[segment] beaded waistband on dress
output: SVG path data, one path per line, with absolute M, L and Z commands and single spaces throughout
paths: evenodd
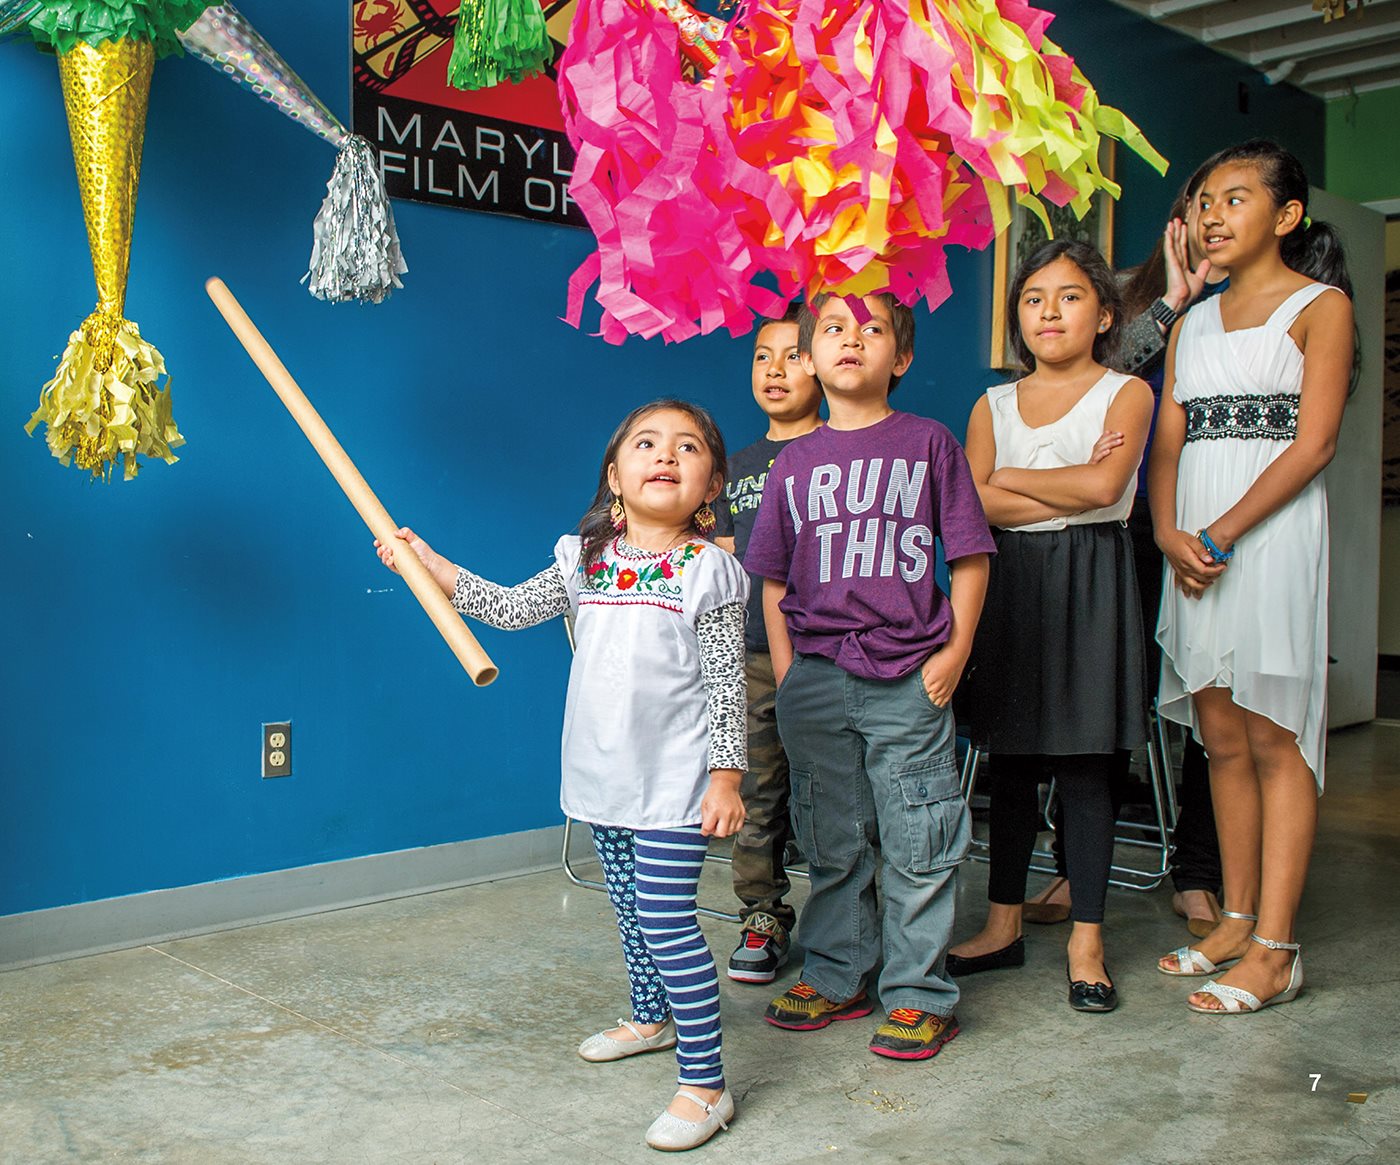
M 1296 438 L 1300 396 L 1289 393 L 1277 393 L 1266 395 L 1251 394 L 1214 396 L 1185 402 L 1186 418 L 1186 441 L 1229 438 L 1246 439 L 1292 440 Z

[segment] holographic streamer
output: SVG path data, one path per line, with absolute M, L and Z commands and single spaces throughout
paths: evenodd
M 40 6 L 39 0 L 0 0 L 0 37 L 7 35 L 26 23 L 36 13 Z
M 350 133 L 251 24 L 230 4 L 211 7 L 179 37 L 190 52 L 340 150 L 324 201 L 313 226 L 313 252 L 304 280 L 315 297 L 338 303 L 355 300 L 378 303 L 402 285 L 398 276 L 406 272 L 393 215 L 372 145 L 364 138 Z
M 327 195 L 315 221 L 313 249 L 308 270 L 303 279 L 315 297 L 335 303 L 356 300 L 378 303 L 403 284 L 398 277 L 408 270 L 401 253 L 391 206 L 385 191 L 373 147 L 362 135 L 347 135 L 327 188 Z
M 343 145 L 347 133 L 341 123 L 238 10 L 231 5 L 209 7 L 198 20 L 178 36 L 187 51 L 226 75 L 237 84 L 274 106 L 336 147 Z

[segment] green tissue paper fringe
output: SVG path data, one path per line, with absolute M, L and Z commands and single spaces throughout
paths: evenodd
M 461 90 L 477 90 L 493 87 L 508 79 L 514 83 L 539 74 L 553 58 L 554 47 L 548 33 L 539 0 L 465 0 L 459 10 L 459 19 L 448 69 L 449 84 Z
M 192 25 L 210 5 L 202 0 L 46 0 L 28 25 L 36 41 L 62 55 L 80 41 L 96 46 L 106 41 L 128 38 L 153 42 L 158 57 L 183 54 L 176 33 Z

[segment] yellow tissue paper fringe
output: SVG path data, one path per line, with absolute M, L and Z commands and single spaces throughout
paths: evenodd
M 72 463 L 110 482 L 113 467 L 121 459 L 124 479 L 133 479 L 139 471 L 138 456 L 158 457 L 170 464 L 179 459 L 171 451 L 185 442 L 173 419 L 168 378 L 162 354 L 140 335 L 136 325 L 101 305 L 70 337 L 53 379 L 44 386 L 39 407 L 24 428 L 31 436 L 41 421 L 47 425 L 46 440 L 52 454 L 66 466 Z
M 1101 105 L 1093 87 L 1078 66 L 1071 66 L 1071 82 L 1084 90 L 1078 110 L 1056 97 L 1054 83 L 1043 57 L 1065 57 L 1063 50 L 1046 36 L 1036 51 L 1023 29 L 1002 17 L 993 0 L 926 0 L 966 42 L 971 51 L 974 77 L 967 77 L 959 64 L 951 72 L 962 106 L 971 114 L 974 133 L 980 138 L 998 137 L 987 149 L 1003 184 L 1017 189 L 1017 201 L 1049 225 L 1038 197 L 1051 173 L 1075 190 L 1070 205 L 1081 218 L 1098 189 L 1117 199 L 1120 188 L 1102 173 L 1098 159 L 1101 134 L 1119 139 L 1159 173 L 1165 173 L 1167 162 L 1129 118 L 1115 108 Z M 921 0 L 910 4 L 911 16 L 936 40 L 943 41 Z

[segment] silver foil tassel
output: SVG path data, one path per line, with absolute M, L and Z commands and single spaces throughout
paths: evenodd
M 402 257 L 393 215 L 371 144 L 360 135 L 348 134 L 342 146 L 324 200 L 313 227 L 314 240 L 309 269 L 303 279 L 315 297 L 333 302 L 361 301 L 378 303 L 403 284 L 398 277 L 408 270 Z

